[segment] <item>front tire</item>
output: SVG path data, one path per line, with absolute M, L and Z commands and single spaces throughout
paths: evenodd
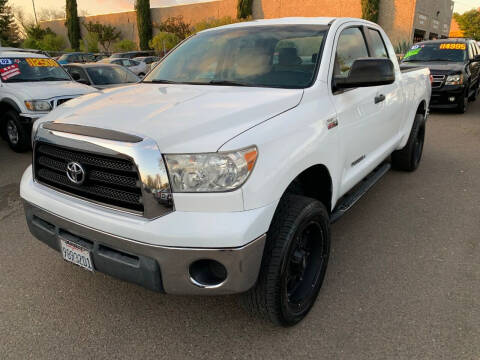
M 425 137 L 425 119 L 423 114 L 417 114 L 415 118 L 409 138 L 405 147 L 392 153 L 392 167 L 398 170 L 413 172 L 418 168 L 422 157 Z
M 467 89 L 463 95 L 459 98 L 458 103 L 456 110 L 458 113 L 463 114 L 467 112 L 469 103 L 468 89 L 468 85 L 467 88 Z
M 330 224 L 328 212 L 323 204 L 316 200 L 302 196 L 287 194 L 281 199 L 268 233 L 259 277 L 256 286 L 242 296 L 242 304 L 248 311 L 277 325 L 286 326 L 292 326 L 298 323 L 308 314 L 316 299 L 323 282 L 328 262 L 330 247 Z
M 15 110 L 10 110 L 5 113 L 3 122 L 6 139 L 11 149 L 17 152 L 23 152 L 27 151 L 30 147 L 30 135 L 28 131 L 28 127 L 24 126 L 20 121 L 19 116 Z

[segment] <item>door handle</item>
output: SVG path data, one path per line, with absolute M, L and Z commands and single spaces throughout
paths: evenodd
M 381 94 L 375 97 L 375 104 L 381 103 L 381 102 L 385 101 L 386 98 L 385 95 Z

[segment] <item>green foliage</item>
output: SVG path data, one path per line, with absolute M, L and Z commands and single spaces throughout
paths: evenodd
M 136 0 L 135 9 L 137 14 L 137 18 L 138 34 L 140 41 L 140 50 L 149 50 L 149 42 L 152 38 L 153 31 L 151 18 L 150 7 L 150 0 Z
M 87 31 L 89 35 L 87 38 L 87 47 L 91 46 L 94 47 L 94 42 L 96 38 L 97 42 L 97 48 L 99 43 L 103 47 L 105 51 L 109 52 L 112 43 L 117 40 L 121 37 L 121 31 L 117 31 L 117 30 L 114 26 L 97 23 L 89 22 L 83 24 Z M 90 51 L 93 52 L 93 50 Z
M 237 6 L 237 18 L 240 19 L 246 19 L 252 16 L 253 12 L 253 0 L 236 0 L 238 1 Z
M 81 39 L 80 30 L 80 24 L 77 11 L 77 4 L 76 0 L 66 0 L 66 20 L 65 24 L 67 28 L 68 36 L 72 49 L 78 50 L 80 47 L 80 37 Z
M 188 37 L 192 33 L 192 29 L 190 25 L 183 21 L 183 16 L 179 15 L 181 16 L 175 17 L 170 17 L 158 25 L 154 26 L 161 32 L 171 33 L 175 35 L 182 40 Z
M 380 0 L 361 0 L 362 14 L 362 18 L 376 23 L 378 22 L 379 14 L 379 12 Z
M 1 46 L 18 46 L 20 42 L 18 31 L 18 27 L 15 21 L 13 13 L 11 8 L 8 4 L 8 0 L 0 0 L 0 36 Z
M 64 38 L 58 35 L 54 34 L 47 34 L 43 39 L 39 41 L 39 47 L 41 50 L 50 51 L 61 51 L 66 48 L 65 47 L 65 42 Z
M 23 42 L 22 45 L 23 48 L 35 49 L 49 51 L 60 51 L 64 50 L 66 45 L 64 38 L 56 34 L 49 28 L 43 29 L 37 25 L 31 24 L 25 26 L 25 32 L 27 36 Z
M 97 53 L 100 51 L 99 48 L 99 35 L 95 33 L 88 32 L 86 36 L 85 37 L 85 51 L 88 52 Z
M 249 21 L 252 19 L 249 17 L 245 19 L 234 19 L 230 17 L 223 17 L 221 18 L 211 18 L 200 22 L 194 25 L 193 30 L 192 28 L 192 33 L 196 33 L 204 30 L 217 27 L 240 22 Z
M 405 40 L 403 40 L 396 45 L 394 49 L 395 49 L 395 53 L 399 55 L 406 54 L 410 49 L 412 45 L 412 43 Z
M 136 43 L 130 40 L 125 39 L 119 41 L 114 44 L 114 51 L 119 52 L 124 52 L 137 50 L 137 46 Z
M 473 9 L 462 14 L 454 13 L 454 17 L 458 24 L 460 28 L 464 33 L 464 36 L 468 38 L 472 38 L 478 41 L 480 40 L 480 11 Z
M 149 46 L 154 49 L 158 52 L 163 53 L 165 53 L 169 51 L 178 44 L 181 40 L 178 36 L 172 33 L 164 32 L 160 32 L 149 42 Z

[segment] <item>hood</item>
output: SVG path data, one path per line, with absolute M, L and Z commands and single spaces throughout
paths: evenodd
M 84 95 L 95 91 L 97 90 L 89 86 L 72 81 L 47 81 L 45 82 L 30 82 L 8 83 L 5 84 L 16 91 L 24 93 L 28 99 L 48 99 L 53 97 L 75 95 Z
M 104 128 L 149 137 L 156 140 L 162 153 L 215 152 L 230 139 L 256 125 L 298 105 L 303 95 L 303 89 L 282 89 L 218 86 L 143 84 L 105 90 L 69 101 L 42 119 L 42 121 L 54 121 L 58 123 L 73 124 Z
M 407 69 L 415 67 L 428 67 L 432 74 L 450 74 L 463 72 L 465 67 L 464 63 L 458 62 L 404 62 L 400 65 L 402 69 Z

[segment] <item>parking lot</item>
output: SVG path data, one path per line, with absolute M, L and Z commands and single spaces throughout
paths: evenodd
M 5 142 L 0 142 L 0 355 L 2 359 L 103 358 L 250 358 L 273 359 L 480 359 L 480 100 L 465 115 L 435 113 L 430 117 L 423 161 L 419 170 L 412 174 L 391 171 L 343 218 L 333 226 L 331 259 L 325 283 L 314 308 L 305 321 L 290 329 L 276 328 L 252 318 L 236 305 L 237 297 L 176 297 L 157 294 L 97 273 L 92 274 L 63 261 L 60 255 L 33 238 L 27 228 L 19 195 L 19 183 L 22 172 L 30 163 L 31 153 L 17 154 L 8 149 Z

